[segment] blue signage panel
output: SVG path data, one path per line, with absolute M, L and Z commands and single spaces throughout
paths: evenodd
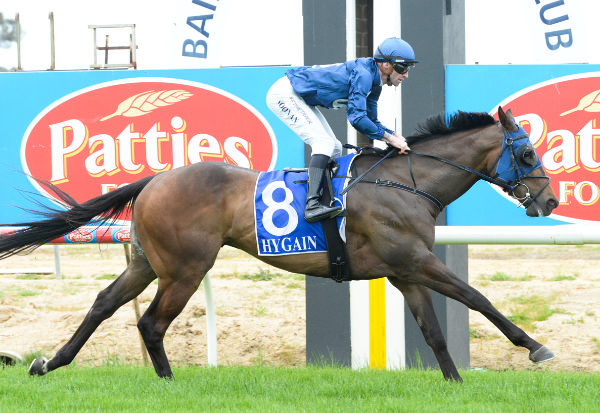
M 49 195 L 27 175 L 50 181 L 80 202 L 151 174 L 202 161 L 220 161 L 260 170 L 269 170 L 304 166 L 304 143 L 267 108 L 266 95 L 270 86 L 286 72 L 286 67 L 262 68 L 246 68 L 128 71 L 28 72 L 0 73 L 0 122 L 2 133 L 0 137 L 0 224 L 31 219 L 30 215 L 14 206 L 35 207 L 27 198 L 33 196 L 46 203 L 51 203 L 35 194 Z

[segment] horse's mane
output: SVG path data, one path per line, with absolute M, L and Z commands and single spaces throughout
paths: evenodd
M 417 126 L 415 134 L 405 137 L 409 146 L 415 143 L 443 136 L 460 131 L 464 131 L 496 124 L 496 120 L 489 114 L 482 112 L 467 112 L 460 111 L 447 116 L 444 114 L 434 115 L 427 118 L 425 122 Z

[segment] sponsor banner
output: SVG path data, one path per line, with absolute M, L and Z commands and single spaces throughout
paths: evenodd
M 131 241 L 130 236 L 130 230 L 129 226 L 113 226 L 111 227 L 82 227 L 61 237 L 55 238 L 49 241 L 49 243 L 65 244 L 76 243 L 128 243 Z M 15 227 L 0 227 L 0 237 L 13 234 L 21 228 Z
M 448 225 L 551 225 L 567 223 L 600 223 L 600 65 L 524 66 L 510 65 L 506 66 L 448 66 L 446 73 L 446 112 L 451 113 L 457 110 L 488 112 L 496 117 L 499 104 L 506 110 L 511 109 L 520 125 L 528 132 L 559 200 L 559 206 L 550 217 L 532 218 L 526 216 L 523 209 L 516 209 L 516 202 L 494 186 L 480 181 L 464 195 L 448 207 Z
M 59 203 L 35 179 L 51 182 L 80 203 L 146 176 L 203 161 L 218 161 L 263 171 L 303 166 L 304 143 L 267 109 L 265 97 L 268 89 L 285 71 L 284 67 L 262 68 L 143 71 L 46 72 L 30 73 L 0 73 L 0 84 L 4 97 L 0 103 L 2 137 L 0 144 L 0 224 L 31 219 L 28 213 L 19 210 L 14 205 L 32 207 L 26 198 L 40 194 Z M 18 189 L 30 192 L 23 195 Z

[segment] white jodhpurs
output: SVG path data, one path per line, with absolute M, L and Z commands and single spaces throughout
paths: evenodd
M 342 152 L 342 144 L 335 136 L 331 128 L 323 115 L 316 107 L 308 105 L 301 96 L 294 91 L 287 76 L 285 76 L 275 82 L 268 92 L 266 100 L 269 108 L 307 144 L 311 147 L 312 155 L 320 154 L 335 158 L 341 156 Z

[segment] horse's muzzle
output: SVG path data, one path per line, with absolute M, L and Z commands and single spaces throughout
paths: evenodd
M 558 201 L 553 198 L 546 198 L 541 196 L 532 201 L 526 208 L 526 214 L 531 217 L 535 217 L 546 216 L 550 215 L 553 211 L 558 205 Z

